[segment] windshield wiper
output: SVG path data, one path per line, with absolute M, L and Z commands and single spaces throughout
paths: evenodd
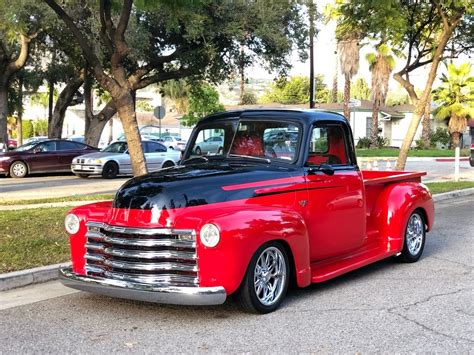
M 232 154 L 227 155 L 232 158 L 236 158 L 247 159 L 251 159 L 267 163 L 267 164 L 271 164 L 271 160 L 268 158 L 259 157 L 246 155 Z
M 182 163 L 191 162 L 189 161 L 198 160 L 204 160 L 202 161 L 207 162 L 210 160 L 207 157 L 203 156 L 198 156 L 196 157 L 191 157 L 182 161 Z

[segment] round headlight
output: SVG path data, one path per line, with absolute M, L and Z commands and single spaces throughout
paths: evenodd
M 217 226 L 213 224 L 205 224 L 201 229 L 200 234 L 200 238 L 202 243 L 207 247 L 215 247 L 219 242 L 220 238 L 220 234 L 219 230 Z
M 80 227 L 80 221 L 78 217 L 76 215 L 72 214 L 68 214 L 65 219 L 65 227 L 66 231 L 70 234 L 75 234 L 79 231 Z

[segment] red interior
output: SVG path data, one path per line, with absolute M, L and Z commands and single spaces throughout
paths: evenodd
M 251 135 L 240 135 L 236 136 L 231 149 L 231 154 L 243 155 L 258 156 L 264 156 L 263 143 L 261 137 L 255 135 L 249 136 Z

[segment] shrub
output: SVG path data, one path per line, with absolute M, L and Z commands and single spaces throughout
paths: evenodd
M 256 95 L 252 92 L 248 91 L 244 91 L 244 92 L 241 99 L 240 105 L 253 105 L 257 104 L 257 99 Z
M 377 146 L 378 148 L 382 148 L 388 146 L 389 144 L 389 140 L 390 139 L 379 136 L 377 138 Z
M 424 139 L 419 139 L 415 141 L 416 146 L 415 147 L 416 150 L 424 150 L 429 148 L 429 146 L 426 146 L 424 141 L 422 140 Z
M 447 147 L 449 143 L 450 139 L 450 135 L 448 130 L 449 129 L 445 128 L 438 127 L 435 132 L 431 132 L 429 138 L 431 147 L 436 147 L 438 143 L 442 145 Z
M 359 136 L 358 144 L 357 142 L 356 148 L 361 149 L 366 149 L 370 148 L 371 142 L 370 138 L 366 137 L 360 138 Z

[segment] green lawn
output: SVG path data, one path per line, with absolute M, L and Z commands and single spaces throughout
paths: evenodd
M 37 199 L 13 200 L 0 200 L 0 205 L 24 205 L 28 204 L 49 203 L 59 202 L 82 201 L 105 200 L 112 200 L 115 196 L 112 194 L 98 194 L 96 195 L 77 195 L 65 197 L 60 197 Z
M 0 273 L 8 272 L 52 264 L 68 261 L 70 260 L 69 245 L 69 239 L 67 234 L 64 229 L 64 218 L 70 207 L 63 207 L 59 208 L 47 208 L 23 210 L 0 211 Z
M 382 148 L 380 149 L 357 149 L 356 151 L 357 157 L 398 157 L 400 149 L 388 148 Z M 409 150 L 409 157 L 454 157 L 454 150 L 431 149 L 429 150 Z M 461 149 L 461 156 L 465 157 L 469 156 L 470 152 L 469 149 Z
M 464 181 L 454 182 L 448 181 L 450 182 L 437 182 L 425 183 L 425 185 L 427 185 L 430 190 L 432 194 L 436 194 L 451 191 L 465 189 L 474 187 L 474 182 L 470 181 Z

